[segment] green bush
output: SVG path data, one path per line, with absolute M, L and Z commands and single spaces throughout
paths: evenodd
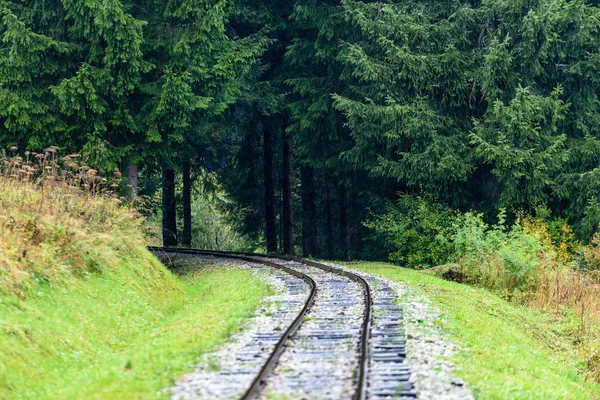
M 506 214 L 503 209 L 498 216 L 498 223 L 491 225 L 485 222 L 482 215 L 470 212 L 460 215 L 444 205 L 413 196 L 404 195 L 396 203 L 388 205 L 386 214 L 373 216 L 364 224 L 372 230 L 371 240 L 380 242 L 388 251 L 388 258 L 395 263 L 408 267 L 425 268 L 450 263 L 457 264 L 457 273 L 462 281 L 490 289 L 502 294 L 508 298 L 519 297 L 536 289 L 539 278 L 539 271 L 542 266 L 553 265 L 557 257 L 546 222 L 530 218 L 523 223 L 519 219 L 510 227 L 506 227 Z
M 484 222 L 481 214 L 467 213 L 456 220 L 454 227 L 455 231 L 452 241 L 454 247 L 453 255 L 454 261 L 460 265 L 460 271 L 467 282 L 488 288 L 502 293 L 507 297 L 511 297 L 518 292 L 524 293 L 535 287 L 538 279 L 537 272 L 545 254 L 551 251 L 542 241 L 538 233 L 530 231 L 517 220 L 510 229 L 504 226 L 505 216 L 503 210 L 499 216 L 499 222 L 491 226 Z
M 386 214 L 373 216 L 364 224 L 373 231 L 369 240 L 378 243 L 387 250 L 389 260 L 406 267 L 421 268 L 433 267 L 451 263 L 451 274 L 448 268 L 440 268 L 439 272 L 447 278 L 487 288 L 510 298 L 526 300 L 527 296 L 535 292 L 550 271 L 571 268 L 574 252 L 581 246 L 575 241 L 571 227 L 563 220 L 528 216 L 519 214 L 517 220 L 508 227 L 506 220 L 506 211 L 499 212 L 497 224 L 490 224 L 484 221 L 482 214 L 471 212 L 460 214 L 440 203 L 432 202 L 420 197 L 404 195 L 395 203 L 388 205 Z M 582 257 L 588 269 L 600 269 L 600 233 L 583 252 Z
M 428 201 L 422 198 L 408 195 L 403 195 L 397 202 L 388 204 L 386 213 L 382 215 L 373 215 L 364 225 L 373 230 L 370 239 L 378 241 L 389 250 L 389 259 L 394 262 L 409 267 L 432 267 L 447 262 L 453 246 L 449 240 L 452 235 L 453 225 L 456 214 L 445 205 Z

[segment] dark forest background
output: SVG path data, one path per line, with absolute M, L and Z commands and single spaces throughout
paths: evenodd
M 219 241 L 199 242 L 210 222 L 207 216 L 217 214 L 233 227 L 228 235 L 239 237 L 236 247 L 334 259 L 393 259 L 410 264 L 434 265 L 444 261 L 444 241 L 459 215 L 472 211 L 485 223 L 515 224 L 527 215 L 545 220 L 554 239 L 567 231 L 575 240 L 587 243 L 597 231 L 600 220 L 600 10 L 596 0 L 378 1 L 299 0 L 287 2 L 260 0 L 0 0 L 0 148 L 22 154 L 58 145 L 63 155 L 77 152 L 106 175 L 122 170 L 124 194 L 144 199 L 149 218 L 161 218 L 164 245 L 220 247 Z M 420 250 L 433 251 L 432 241 L 442 253 L 408 259 Z

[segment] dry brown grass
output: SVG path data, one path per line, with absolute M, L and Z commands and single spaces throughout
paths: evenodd
M 121 250 L 128 245 L 112 239 L 117 236 L 130 235 L 130 244 L 134 246 L 144 242 L 140 227 L 143 218 L 134 210 L 122 204 L 115 194 L 119 186 L 120 175 L 117 171 L 110 178 L 99 176 L 97 171 L 84 164 L 77 154 L 60 157 L 58 148 L 52 147 L 41 153 L 26 153 L 21 157 L 13 147 L 8 155 L 0 155 L 0 293 L 14 294 L 22 298 L 27 296 L 28 291 L 39 284 L 54 284 L 76 275 L 80 276 L 92 271 L 112 267 L 111 254 L 97 254 L 101 244 L 103 253 L 110 253 L 110 249 Z M 107 261 L 99 264 L 98 259 Z
M 590 378 L 600 383 L 600 274 L 596 271 L 574 271 L 561 268 L 559 269 L 550 269 L 541 272 L 537 290 L 533 295 L 530 303 L 532 307 L 541 308 L 560 317 L 566 317 L 571 323 L 566 332 L 579 347 L 585 362 L 582 372 Z
M 524 226 L 529 232 L 537 234 L 547 251 L 538 255 L 542 261 L 537 268 L 535 288 L 527 294 L 528 304 L 533 307 L 543 309 L 560 317 L 566 317 L 571 323 L 568 334 L 575 343 L 579 345 L 585 365 L 582 371 L 586 376 L 600 383 L 600 269 L 600 252 L 598 248 L 600 236 L 596 235 L 588 245 L 582 246 L 574 241 L 572 231 L 566 225 L 561 228 L 561 235 L 565 240 L 558 242 L 552 241 L 546 224 L 541 221 L 530 218 L 523 218 Z M 569 248 L 579 247 L 580 258 L 576 259 L 575 255 Z M 578 246 L 571 246 L 574 242 Z

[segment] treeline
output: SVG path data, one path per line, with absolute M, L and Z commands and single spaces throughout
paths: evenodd
M 165 245 L 191 244 L 191 190 L 199 171 L 215 171 L 232 199 L 239 229 L 269 250 L 333 258 L 385 258 L 388 254 L 364 223 L 372 214 L 383 214 L 399 196 L 410 195 L 459 211 L 478 210 L 491 222 L 502 208 L 511 214 L 543 212 L 571 223 L 579 240 L 589 240 L 600 224 L 600 9 L 596 0 L 378 1 L 333 0 L 259 1 L 175 0 L 166 2 L 146 0 L 1 0 L 0 5 L 0 147 L 37 150 L 54 144 L 81 153 L 102 170 L 124 169 L 131 192 L 152 195 L 162 185 L 163 233 Z

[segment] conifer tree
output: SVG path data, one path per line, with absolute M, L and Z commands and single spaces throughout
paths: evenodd
M 336 92 L 343 93 L 348 89 L 347 83 L 341 80 L 343 65 L 337 57 L 341 41 L 348 38 L 352 31 L 346 23 L 343 8 L 339 0 L 316 1 L 312 0 L 300 0 L 295 2 L 293 15 L 294 37 L 286 55 L 286 60 L 290 66 L 291 75 L 286 81 L 292 88 L 294 95 L 290 101 L 292 123 L 288 130 L 293 136 L 299 161 L 302 165 L 303 185 L 302 195 L 303 209 L 303 239 L 305 256 L 318 254 L 317 228 L 312 223 L 317 223 L 316 208 L 317 201 L 316 192 L 312 187 L 318 185 L 314 180 L 325 175 L 334 176 L 339 182 L 348 174 L 349 166 L 342 162 L 339 156 L 347 147 L 350 132 L 345 128 L 343 115 L 332 107 L 333 103 L 331 95 Z M 338 247 L 344 255 L 348 252 L 346 241 L 341 239 L 335 247 L 332 234 L 327 234 L 325 247 L 332 249 Z M 340 231 L 350 232 L 349 221 L 345 216 L 350 210 L 336 208 L 341 212 L 339 221 Z M 326 213 L 327 225 L 333 226 L 333 213 Z M 344 206 L 350 203 L 341 201 L 337 204 Z M 343 190 L 336 190 L 332 193 L 347 193 Z
M 134 137 L 139 128 L 131 108 L 132 97 L 143 76 L 152 66 L 143 59 L 142 48 L 144 23 L 128 14 L 126 5 L 118 0 L 96 1 L 36 1 L 26 6 L 22 2 L 4 0 L 1 6 L 3 16 L 0 33 L 5 44 L 0 60 L 3 71 L 0 83 L 4 100 L 0 112 L 5 118 L 3 126 L 6 131 L 0 138 L 5 142 L 17 142 L 27 149 L 38 150 L 46 146 L 57 144 L 73 151 L 82 151 L 94 165 L 107 169 L 115 168 L 123 156 L 139 141 Z
M 240 217 L 243 231 L 258 241 L 260 236 L 264 236 L 267 252 L 277 252 L 278 209 L 280 225 L 283 229 L 283 201 L 277 202 L 283 192 L 293 190 L 291 185 L 286 186 L 284 191 L 282 175 L 284 146 L 283 135 L 288 120 L 287 113 L 286 93 L 290 90 L 283 83 L 289 72 L 282 60 L 292 32 L 288 23 L 288 19 L 293 7 L 293 3 L 270 0 L 244 1 L 238 3 L 237 12 L 232 17 L 232 26 L 235 31 L 241 33 L 263 32 L 269 39 L 269 46 L 253 69 L 253 74 L 249 82 L 249 87 L 234 106 L 235 115 L 242 116 L 237 123 L 241 136 L 239 151 L 231 165 L 239 167 L 240 171 L 228 170 L 228 186 L 233 197 L 237 200 L 244 211 Z M 293 236 L 289 234 L 293 218 L 286 218 L 285 229 L 288 233 L 286 242 L 293 243 Z M 285 214 L 293 217 L 293 202 L 287 201 Z M 257 168 L 262 168 L 262 174 L 257 175 Z M 281 182 L 280 188 L 275 184 Z M 283 239 L 282 231 L 279 237 Z
M 475 153 L 485 161 L 494 165 L 493 173 L 502 187 L 502 193 L 500 197 L 500 206 L 512 209 L 527 208 L 532 209 L 536 206 L 547 204 L 553 179 L 563 166 L 567 158 L 567 152 L 565 147 L 566 135 L 558 133 L 558 126 L 564 118 L 566 107 L 559 98 L 563 90 L 559 88 L 548 97 L 533 95 L 525 88 L 519 88 L 508 106 L 497 100 L 483 119 L 475 121 L 471 141 L 475 148 Z
M 451 200 L 460 184 L 466 181 L 474 166 L 468 151 L 467 137 L 472 117 L 479 107 L 471 107 L 472 85 L 470 74 L 475 62 L 473 49 L 470 38 L 474 21 L 473 10 L 464 2 L 445 3 L 432 7 L 430 2 L 400 2 L 367 4 L 350 0 L 343 0 L 343 5 L 352 24 L 358 31 L 353 40 L 345 42 L 338 58 L 345 63 L 344 80 L 357 82 L 350 91 L 335 94 L 335 107 L 346 115 L 354 142 L 352 149 L 344 153 L 347 159 L 361 168 L 366 168 L 372 175 L 390 177 L 404 183 L 413 190 L 425 190 Z
M 228 32 L 228 20 L 232 12 L 230 2 L 209 0 L 182 0 L 170 2 L 164 8 L 161 2 L 148 0 L 139 17 L 148 20 L 153 29 L 147 30 L 146 51 L 155 67 L 153 73 L 148 75 L 142 87 L 142 93 L 148 97 L 143 101 L 144 123 L 148 132 L 151 152 L 165 169 L 177 169 L 193 158 L 210 156 L 219 143 L 222 135 L 215 123 L 215 117 L 223 113 L 229 105 L 235 102 L 240 94 L 242 77 L 249 71 L 257 56 L 261 54 L 267 42 L 262 33 L 240 38 Z M 189 232 L 191 223 L 188 212 L 184 223 L 185 231 Z M 184 203 L 189 204 L 191 192 L 186 186 Z M 165 217 L 175 218 L 174 213 L 163 213 Z M 187 175 L 184 182 L 191 183 Z
M 1 38 L 0 59 L 0 146 L 4 149 L 8 146 L 16 145 L 22 149 L 40 149 L 51 144 L 55 144 L 59 138 L 68 143 L 70 139 L 61 137 L 58 127 L 62 125 L 57 115 L 57 108 L 50 87 L 58 82 L 57 75 L 65 73 L 69 70 L 68 58 L 74 50 L 67 43 L 39 32 L 25 22 L 34 18 L 35 10 L 14 2 L 2 1 L 0 5 L 0 32 Z M 45 11 L 58 18 L 64 17 L 64 12 L 59 6 L 54 9 Z M 57 32 L 65 31 L 65 27 L 55 26 Z

